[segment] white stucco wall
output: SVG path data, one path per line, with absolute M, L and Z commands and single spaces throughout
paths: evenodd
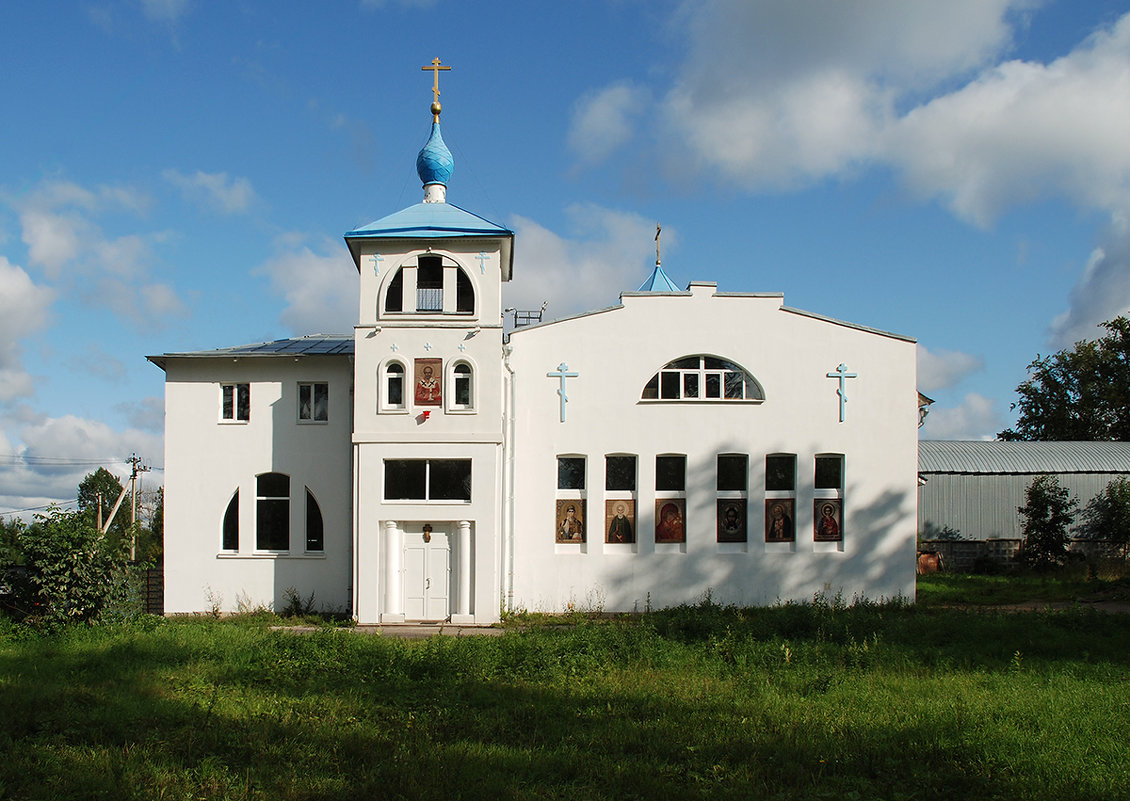
M 407 538 L 419 536 L 425 524 L 452 538 L 451 569 L 448 591 L 452 620 L 463 623 L 491 623 L 499 618 L 499 534 L 501 530 L 502 410 L 503 389 L 501 295 L 502 273 L 500 239 L 454 239 L 428 241 L 426 249 L 417 241 L 381 240 L 361 243 L 361 322 L 355 331 L 355 430 L 353 436 L 356 463 L 355 574 L 355 612 L 360 623 L 400 622 L 406 619 L 404 601 L 410 573 L 403 560 Z M 413 502 L 384 499 L 384 464 L 393 459 L 470 459 L 472 464 L 472 501 Z M 420 313 L 413 308 L 416 261 L 423 255 L 439 256 L 463 269 L 475 292 L 474 314 L 454 314 L 455 291 L 451 273 L 445 273 L 444 313 Z M 442 359 L 442 405 L 416 405 L 413 395 L 414 366 L 417 359 Z M 455 409 L 452 405 L 453 366 L 463 362 L 472 368 L 472 409 Z M 390 408 L 385 398 L 388 365 L 394 361 L 405 367 L 404 408 Z M 405 269 L 404 311 L 388 313 L 383 309 L 390 281 L 401 267 Z M 469 524 L 469 543 L 461 543 L 457 534 L 460 523 Z M 373 253 L 381 253 L 379 274 L 373 267 Z M 460 598 L 465 592 L 467 609 L 460 609 Z
M 166 365 L 165 510 L 165 612 L 174 613 L 211 611 L 213 605 L 225 612 L 237 611 L 240 605 L 281 607 L 286 603 L 286 589 L 293 587 L 305 600 L 313 591 L 319 609 L 347 611 L 350 603 L 351 527 L 351 360 L 346 356 L 288 357 L 169 358 Z M 290 475 L 290 550 L 284 554 L 256 551 L 255 520 L 256 475 L 274 471 Z M 329 383 L 329 420 L 324 423 L 298 423 L 298 382 Z M 251 410 L 248 423 L 221 423 L 221 384 L 225 382 L 249 382 Z M 318 503 L 324 521 L 324 552 L 305 553 L 305 490 L 308 486 Z M 224 513 L 236 488 L 239 492 L 240 548 L 235 554 L 221 550 Z
M 624 295 L 622 308 L 516 331 L 511 338 L 514 375 L 514 509 L 513 568 L 504 579 L 514 607 L 555 612 L 571 607 L 629 610 L 692 602 L 707 593 L 724 603 L 765 604 L 780 600 L 810 600 L 816 592 L 871 597 L 914 596 L 916 469 L 915 347 L 912 341 L 785 310 L 780 296 L 717 295 L 713 285 L 693 285 L 691 295 Z M 744 366 L 765 388 L 764 403 L 640 401 L 643 386 L 666 362 L 694 354 L 714 355 Z M 638 454 L 636 544 L 604 543 L 604 455 Z M 684 547 L 654 543 L 655 455 L 687 455 L 687 540 Z M 716 456 L 720 454 L 749 454 L 748 541 L 743 545 L 716 542 Z M 795 543 L 764 542 L 765 455 L 790 452 L 797 455 Z M 587 542 L 582 545 L 554 543 L 557 455 L 584 455 L 587 459 Z M 814 457 L 828 452 L 845 455 L 843 543 L 816 543 L 813 537 Z M 838 381 L 825 377 L 842 363 L 859 377 L 847 380 L 846 420 L 839 422 Z M 580 375 L 567 381 L 567 420 L 560 422 L 559 379 L 546 377 L 562 363 Z

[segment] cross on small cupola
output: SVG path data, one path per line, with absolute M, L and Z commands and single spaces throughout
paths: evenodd
M 441 66 L 441 60 L 437 57 L 432 60 L 431 65 L 420 67 L 424 71 L 432 71 L 434 76 L 433 93 L 433 103 L 431 107 L 435 122 L 439 122 L 439 116 L 442 110 L 441 105 L 439 101 L 440 91 L 438 84 L 438 75 L 440 71 L 451 71 L 451 66 Z

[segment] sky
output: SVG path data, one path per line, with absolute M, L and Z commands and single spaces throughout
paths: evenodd
M 932 439 L 984 439 L 1013 424 L 1015 391 L 1033 359 L 1103 334 L 1096 324 L 1130 311 L 1130 1 L 1078 0 L 790 0 L 573 0 L 567 3 L 440 0 L 326 0 L 320 3 L 176 0 L 78 0 L 66 3 L 5 3 L 0 12 L 0 445 L 0 516 L 74 499 L 81 478 L 101 465 L 124 477 L 131 453 L 151 467 L 142 486 L 160 485 L 163 465 L 163 374 L 146 355 L 224 347 L 313 333 L 350 333 L 358 311 L 357 274 L 341 235 L 423 199 L 414 161 L 429 132 L 433 57 L 452 67 L 440 77 L 443 137 L 456 158 L 447 200 L 516 231 L 514 280 L 503 289 L 505 306 L 533 309 L 548 301 L 547 319 L 611 305 L 646 279 L 655 263 L 655 223 L 663 224 L 662 266 L 677 285 L 714 280 L 722 291 L 782 292 L 785 305 L 917 339 L 919 390 L 936 400 L 920 435 Z

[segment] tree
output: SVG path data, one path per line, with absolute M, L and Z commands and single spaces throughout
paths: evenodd
M 113 474 L 102 466 L 85 477 L 78 487 L 77 506 L 80 511 L 86 513 L 94 522 L 97 512 L 99 495 L 101 496 L 102 512 L 102 520 L 104 524 L 123 490 L 123 486 Z M 123 502 L 109 530 L 119 539 L 125 540 L 129 529 L 130 515 L 127 498 Z
M 1028 365 L 1029 377 L 1017 387 L 1019 399 L 1011 408 L 1020 410 L 1016 426 L 998 433 L 998 438 L 1004 440 L 1130 441 L 1130 319 L 1121 316 L 1101 324 L 1109 333 L 1094 341 L 1080 341 L 1070 350 L 1066 349 L 1047 357 L 1038 357 Z
M 1061 487 L 1057 477 L 1045 474 L 1036 476 L 1026 490 L 1026 505 L 1017 509 L 1025 519 L 1020 557 L 1023 562 L 1036 569 L 1044 569 L 1063 564 L 1067 555 L 1069 539 L 1068 531 L 1073 521 L 1077 501 L 1071 497 L 1067 488 Z
M 1083 512 L 1082 534 L 1093 539 L 1105 541 L 1111 551 L 1120 552 L 1125 559 L 1130 548 L 1130 479 L 1120 478 L 1111 482 L 1100 492 L 1092 498 Z

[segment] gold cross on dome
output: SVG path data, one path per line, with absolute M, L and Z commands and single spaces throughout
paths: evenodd
M 438 71 L 451 71 L 451 66 L 441 66 L 441 60 L 437 57 L 432 60 L 431 65 L 421 67 L 422 71 L 433 71 L 434 80 L 433 89 L 433 98 L 434 102 L 438 103 L 440 92 L 438 85 Z

